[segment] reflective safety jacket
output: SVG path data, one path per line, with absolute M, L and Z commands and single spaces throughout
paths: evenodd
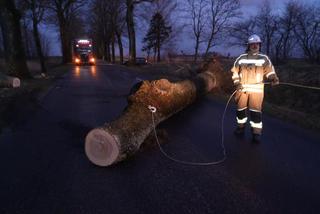
M 234 84 L 241 83 L 243 88 L 242 91 L 245 92 L 252 92 L 263 93 L 264 87 L 263 81 L 265 77 L 267 78 L 272 74 L 276 75 L 274 68 L 270 60 L 266 55 L 258 53 L 256 54 L 246 53 L 239 56 L 235 61 L 231 71 L 233 73 L 232 78 Z

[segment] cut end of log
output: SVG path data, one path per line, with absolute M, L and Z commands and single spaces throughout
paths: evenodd
M 21 85 L 20 80 L 19 78 L 13 78 L 12 83 L 12 87 L 15 88 L 20 87 L 20 83 Z
M 115 138 L 106 131 L 105 131 L 101 129 L 94 129 L 90 131 L 86 137 L 85 144 L 85 151 L 87 156 L 91 162 L 99 166 L 107 166 L 111 165 L 116 162 L 120 152 L 119 144 L 116 142 Z

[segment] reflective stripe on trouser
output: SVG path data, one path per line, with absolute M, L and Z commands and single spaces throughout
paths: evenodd
M 250 123 L 252 130 L 253 133 L 256 134 L 261 134 L 262 130 L 262 115 L 261 111 L 251 110 L 250 108 Z
M 261 116 L 262 104 L 264 96 L 264 93 L 245 92 L 241 92 L 241 91 L 236 93 L 235 100 L 237 103 L 237 109 L 240 110 L 247 109 L 245 108 L 249 107 L 251 120 L 250 122 L 252 129 L 253 133 L 257 134 L 261 134 L 262 130 L 262 120 Z M 247 116 L 241 117 L 238 119 L 243 119 Z M 237 118 L 238 116 L 238 110 L 237 112 Z M 251 113 L 251 112 L 255 112 L 256 113 Z
M 263 93 L 264 91 L 264 84 L 242 84 L 243 89 L 241 90 L 244 92 L 248 92 Z M 259 78 L 258 76 L 257 78 Z
M 238 127 L 244 127 L 246 122 L 247 122 L 247 117 L 246 112 L 247 108 L 243 108 L 245 109 L 238 109 L 236 113 L 236 116 Z

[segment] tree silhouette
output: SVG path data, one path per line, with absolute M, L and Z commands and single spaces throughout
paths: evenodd
M 129 61 L 130 63 L 134 63 L 136 59 L 136 37 L 135 32 L 134 13 L 134 9 L 136 5 L 146 2 L 152 3 L 155 0 L 126 0 L 126 4 L 127 8 L 126 13 L 126 20 L 128 32 L 129 46 Z
M 8 74 L 22 78 L 30 78 L 31 76 L 28 69 L 26 62 L 26 58 L 22 41 L 21 31 L 20 26 L 20 22 L 21 16 L 20 11 L 16 8 L 15 1 L 6 0 L 2 0 L 0 3 L 0 27 L 1 27 L 3 43 L 6 63 L 7 64 Z
M 150 26 L 148 31 L 143 41 L 146 45 L 144 46 L 142 50 L 149 51 L 149 53 L 151 49 L 153 49 L 155 54 L 157 53 L 157 62 L 160 62 L 160 51 L 161 47 L 166 41 L 168 39 L 171 32 L 171 26 L 167 26 L 164 20 L 162 15 L 158 12 L 153 15 L 153 16 L 150 22 Z
M 44 19 L 45 8 L 49 1 L 47 0 L 20 0 L 19 4 L 22 4 L 27 13 L 26 15 L 28 19 L 32 21 L 33 35 L 34 39 L 38 57 L 39 57 L 41 68 L 42 73 L 46 74 L 47 70 L 45 64 L 45 60 L 44 55 L 42 50 L 41 37 L 40 39 L 39 25 Z

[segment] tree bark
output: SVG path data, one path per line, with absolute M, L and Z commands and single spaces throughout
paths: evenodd
M 153 51 L 154 51 L 153 56 L 153 62 L 155 63 L 156 62 L 156 58 L 157 48 L 155 47 Z
M 116 60 L 115 57 L 115 38 L 114 33 L 113 31 L 111 38 L 111 50 L 112 58 L 112 62 L 114 65 Z
M 120 59 L 120 64 L 123 64 L 123 47 L 122 42 L 121 35 L 117 29 L 116 32 L 115 31 L 117 38 L 118 45 L 119 49 Z
M 199 42 L 200 44 L 199 39 L 200 39 L 197 35 L 196 40 L 195 49 L 194 60 L 195 64 L 197 62 L 199 47 Z
M 127 0 L 126 2 L 127 6 L 126 19 L 128 31 L 129 43 L 129 61 L 131 64 L 135 64 L 136 56 L 136 46 L 135 35 L 134 22 L 133 13 L 134 9 L 134 5 L 133 0 Z
M 108 166 L 123 160 L 133 155 L 140 147 L 153 128 L 153 123 L 151 117 L 151 113 L 148 107 L 150 105 L 156 107 L 157 111 L 154 115 L 155 126 L 169 117 L 185 108 L 192 103 L 199 97 L 213 90 L 217 90 L 220 86 L 221 78 L 223 74 L 221 66 L 217 64 L 206 71 L 197 75 L 195 78 L 172 83 L 165 79 L 150 81 L 143 81 L 136 93 L 128 97 L 129 105 L 121 116 L 117 119 L 100 127 L 91 130 L 86 137 L 85 144 L 85 152 L 90 161 L 99 166 Z
M 21 29 L 23 34 L 22 37 L 24 38 L 23 41 L 23 42 L 25 46 L 25 52 L 26 58 L 33 58 L 32 53 L 29 42 L 29 36 L 28 29 L 26 21 L 26 18 L 23 19 L 23 24 L 22 29 Z
M 110 50 L 111 52 L 110 47 L 110 41 L 106 41 L 105 44 L 105 49 L 106 53 L 105 51 L 106 60 L 107 62 L 111 62 L 111 54 Z
M 21 31 L 20 24 L 20 19 L 21 17 L 19 11 L 16 9 L 14 1 L 6 0 L 0 1 L 0 24 L 2 29 L 4 49 L 5 51 L 5 57 L 9 75 L 16 76 L 23 78 L 29 78 L 31 77 L 26 63 L 26 59 L 24 47 L 22 41 Z
M 40 38 L 38 28 L 38 23 L 36 19 L 37 18 L 33 18 L 33 33 L 36 46 L 37 52 L 39 59 L 41 67 L 41 72 L 43 73 L 47 73 L 46 69 L 44 56 L 42 50 Z
M 67 23 L 64 17 L 63 18 L 63 14 L 60 14 L 59 17 L 60 35 L 62 52 L 63 62 L 63 63 L 67 63 L 72 61 L 71 52 L 71 41 L 70 41 L 68 29 L 66 25 L 67 25 Z

